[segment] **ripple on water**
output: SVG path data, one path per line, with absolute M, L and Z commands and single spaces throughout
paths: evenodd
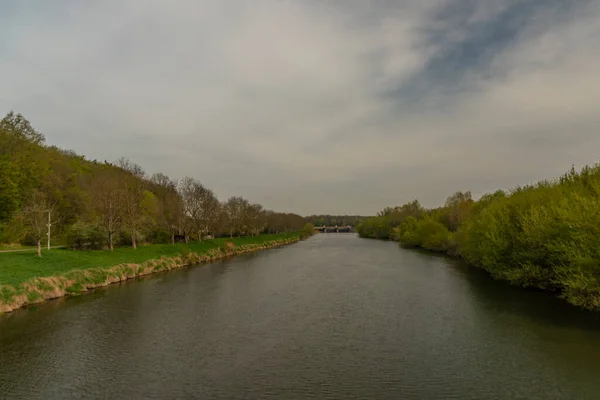
M 545 294 L 514 289 L 439 257 L 400 249 L 393 243 L 357 239 L 355 235 L 327 234 L 290 246 L 95 291 L 90 295 L 54 302 L 0 318 L 0 398 L 147 398 L 274 399 L 594 399 L 600 391 L 597 361 L 600 357 L 600 328 L 596 317 L 575 310 Z

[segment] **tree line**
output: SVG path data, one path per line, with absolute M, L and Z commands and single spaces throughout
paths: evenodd
M 320 226 L 350 226 L 355 227 L 362 221 L 369 218 L 365 216 L 347 215 L 326 215 L 315 215 L 307 216 L 306 219 L 307 221 L 317 227 Z
M 214 192 L 192 177 L 175 180 L 161 173 L 149 174 L 139 165 L 123 157 L 115 163 L 88 160 L 72 151 L 46 145 L 44 135 L 34 129 L 28 120 L 20 114 L 10 112 L 0 122 L 0 243 L 19 243 L 37 246 L 40 256 L 42 243 L 49 236 L 76 248 L 106 248 L 113 250 L 115 246 L 131 246 L 135 248 L 141 243 L 174 243 L 178 241 L 201 240 L 206 237 L 257 235 L 261 233 L 279 233 L 302 230 L 308 222 L 300 215 L 269 210 L 242 197 L 236 196 L 221 202 Z
M 388 208 L 357 226 L 361 237 L 397 240 L 403 247 L 415 247 L 446 253 L 463 258 L 470 264 L 488 270 L 494 278 L 506 280 L 517 285 L 553 291 L 570 303 L 590 309 L 600 309 L 600 164 L 576 171 L 573 167 L 569 172 L 554 180 L 547 180 L 506 191 L 501 190 L 487 194 L 475 201 L 470 192 L 458 192 L 448 198 L 443 206 L 433 209 L 425 209 L 416 201 L 397 207 Z

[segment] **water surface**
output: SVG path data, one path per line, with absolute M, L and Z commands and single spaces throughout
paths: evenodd
M 359 239 L 354 234 L 320 234 L 301 243 L 98 290 L 88 295 L 54 301 L 0 317 L 0 398 L 34 398 L 45 399 L 94 398 L 321 399 L 600 399 L 600 322 L 596 314 L 579 311 L 545 293 L 524 291 L 489 279 L 486 274 L 433 255 L 400 249 L 395 243 Z

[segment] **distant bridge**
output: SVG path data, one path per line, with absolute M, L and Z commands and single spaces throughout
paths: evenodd
M 339 226 L 335 225 L 337 226 L 318 226 L 314 228 L 315 232 L 326 233 L 334 233 L 351 232 L 355 232 L 354 227 L 347 225 L 349 226 Z

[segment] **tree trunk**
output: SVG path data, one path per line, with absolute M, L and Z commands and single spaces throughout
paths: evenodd
M 111 252 L 114 251 L 113 242 L 113 233 L 111 232 L 109 232 L 108 237 L 109 244 L 109 248 Z
M 198 241 L 201 242 L 202 242 L 202 233 L 200 232 L 198 232 Z
M 137 249 L 136 237 L 136 233 L 135 228 L 132 228 L 132 247 L 135 249 Z
M 189 242 L 189 237 L 186 233 L 185 235 L 185 243 L 188 244 Z
M 37 242 L 37 253 L 38 257 L 41 257 L 41 239 L 38 239 Z
M 175 243 L 175 234 L 173 231 L 171 235 L 171 240 L 173 246 Z

